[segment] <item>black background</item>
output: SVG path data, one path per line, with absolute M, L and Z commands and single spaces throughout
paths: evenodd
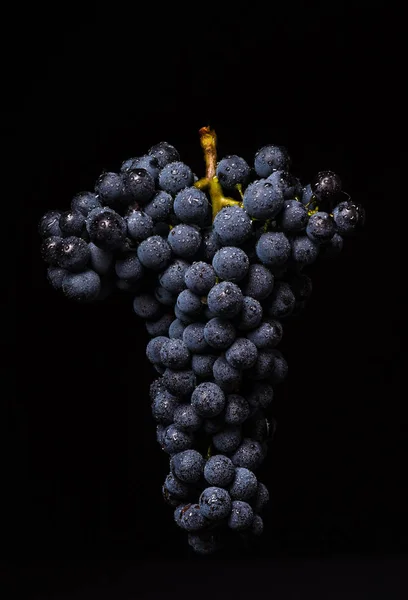
M 3 126 L 15 171 L 12 184 L 19 214 L 18 277 L 17 370 L 18 399 L 13 405 L 13 435 L 9 447 L 12 481 L 11 537 L 6 556 L 16 556 L 13 589 L 26 582 L 31 593 L 42 595 L 45 584 L 56 593 L 98 584 L 105 587 L 117 579 L 132 580 L 136 596 L 145 579 L 153 596 L 161 578 L 181 584 L 190 573 L 239 561 L 262 566 L 265 578 L 279 579 L 277 564 L 291 569 L 307 560 L 350 560 L 363 569 L 363 556 L 382 560 L 404 556 L 408 550 L 407 485 L 406 341 L 407 337 L 404 244 L 406 173 L 403 56 L 405 43 L 400 15 L 387 3 L 355 6 L 292 3 L 276 6 L 210 8 L 125 6 L 120 4 L 102 9 L 90 6 L 61 8 L 59 13 L 39 8 L 15 17 L 16 33 L 9 48 L 19 49 L 7 63 L 11 94 L 4 98 Z M 217 130 L 220 156 L 234 152 L 251 162 L 258 147 L 268 143 L 284 144 L 291 151 L 293 170 L 306 184 L 319 169 L 338 171 L 346 190 L 367 209 L 365 232 L 348 242 L 339 260 L 311 268 L 315 290 L 304 316 L 287 325 L 281 348 L 291 368 L 287 382 L 277 389 L 273 413 L 278 423 L 277 434 L 259 477 L 269 486 L 272 498 L 261 543 L 252 555 L 223 555 L 210 560 L 193 557 L 160 494 L 169 461 L 157 445 L 147 392 L 154 373 L 145 356 L 147 333 L 132 311 L 131 297 L 116 296 L 97 306 L 75 306 L 57 295 L 47 283 L 45 268 L 39 257 L 38 219 L 47 209 L 67 207 L 75 192 L 92 188 L 101 170 L 117 170 L 123 159 L 144 153 L 161 139 L 171 142 L 198 175 L 204 174 L 197 130 L 208 123 Z

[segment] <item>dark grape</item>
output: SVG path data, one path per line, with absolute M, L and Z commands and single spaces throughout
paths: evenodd
M 139 204 L 144 205 L 148 203 L 153 197 L 155 193 L 155 182 L 153 176 L 145 169 L 141 168 L 137 168 L 123 173 L 124 188 L 127 195 L 131 200 L 135 201 Z
M 161 169 L 171 162 L 179 161 L 180 157 L 178 152 L 175 147 L 167 142 L 161 142 L 151 147 L 148 154 L 156 158 L 158 162 L 160 170 Z
M 154 271 L 162 271 L 167 265 L 171 257 L 171 249 L 167 241 L 160 236 L 151 236 L 139 244 L 137 251 L 137 255 L 140 261 L 143 266 Z M 162 281 L 160 285 L 163 285 Z
M 254 165 L 256 173 L 260 177 L 267 177 L 277 170 L 287 171 L 290 166 L 290 158 L 285 147 L 274 145 L 266 145 L 256 152 Z
M 44 238 L 53 237 L 62 237 L 62 231 L 59 224 L 61 215 L 61 211 L 51 210 L 44 214 L 41 218 L 39 222 L 38 229 L 40 236 Z
M 193 173 L 190 167 L 184 163 L 179 161 L 175 161 L 166 164 L 162 169 L 159 175 L 159 184 L 161 189 L 173 195 L 175 195 L 183 189 L 193 185 L 194 181 Z
M 89 213 L 86 219 L 86 226 L 90 237 L 90 241 L 100 248 L 107 250 L 115 250 L 121 248 L 125 240 L 127 231 L 126 221 L 117 213 L 111 209 L 106 208 L 104 209 L 95 209 Z
M 217 236 L 222 245 L 229 246 L 239 246 L 245 242 L 250 237 L 252 230 L 252 223 L 250 218 L 246 211 L 235 205 L 222 208 L 217 214 L 214 219 L 213 226 L 213 231 Z M 207 259 L 212 260 L 212 257 Z
M 228 155 L 219 161 L 216 170 L 216 174 L 222 186 L 226 190 L 232 190 L 239 184 L 244 185 L 248 182 L 250 175 L 250 167 L 244 159 L 236 155 Z
M 59 245 L 57 253 L 57 262 L 59 267 L 74 272 L 78 272 L 84 270 L 90 259 L 90 250 L 88 244 L 81 238 L 74 236 L 69 236 L 71 237 L 64 238 Z
M 126 197 L 124 181 L 122 175 L 114 172 L 104 172 L 99 177 L 95 185 L 95 192 L 102 203 L 107 205 L 112 206 L 119 202 L 122 202 Z
M 101 289 L 101 281 L 99 276 L 94 270 L 89 269 L 80 273 L 68 273 L 64 278 L 62 284 L 62 290 L 67 298 L 79 302 L 93 302 L 98 296 Z
M 78 211 L 74 211 L 70 210 L 65 212 L 61 214 L 59 221 L 59 226 L 62 233 L 66 236 L 76 236 L 81 237 L 85 232 L 85 216 Z

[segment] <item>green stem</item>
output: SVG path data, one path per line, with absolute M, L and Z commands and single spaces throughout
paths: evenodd
M 227 206 L 232 206 L 236 205 L 242 207 L 243 203 L 228 197 L 224 196 L 222 188 L 216 175 L 217 157 L 217 148 L 216 150 L 217 139 L 216 132 L 207 126 L 200 129 L 199 132 L 201 146 L 203 150 L 206 167 L 206 176 L 195 183 L 195 186 L 203 190 L 208 189 L 211 200 L 212 208 L 212 221 L 221 209 Z

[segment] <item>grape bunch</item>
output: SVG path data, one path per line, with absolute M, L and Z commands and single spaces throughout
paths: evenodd
M 132 293 L 134 313 L 143 320 L 150 338 L 145 353 L 158 375 L 151 385 L 151 407 L 158 444 L 169 457 L 169 471 L 162 486 L 163 500 L 173 508 L 175 524 L 187 533 L 189 546 L 198 554 L 210 554 L 230 541 L 252 542 L 264 531 L 262 512 L 270 499 L 268 490 L 257 474 L 276 430 L 276 421 L 270 414 L 276 387 L 287 377 L 288 365 L 279 348 L 286 320 L 302 312 L 312 292 L 312 281 L 305 268 L 319 259 L 335 258 L 342 250 L 344 238 L 356 234 L 365 223 L 365 210 L 344 192 L 338 175 L 330 171 L 319 172 L 306 186 L 291 172 L 291 160 L 285 147 L 266 145 L 255 154 L 253 167 L 238 155 L 229 155 L 217 160 L 215 131 L 206 126 L 199 131 L 206 165 L 206 175 L 199 179 L 171 144 L 161 141 L 143 155 L 123 161 L 119 173 L 105 172 L 98 177 L 93 191 L 75 194 L 68 211 L 50 210 L 41 219 L 38 230 L 43 239 L 41 250 L 50 284 L 70 299 L 89 303 L 105 298 L 116 289 Z

